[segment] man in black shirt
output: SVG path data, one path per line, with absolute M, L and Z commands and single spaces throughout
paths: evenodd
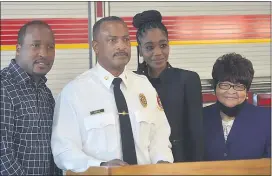
M 45 84 L 47 80 L 45 76 L 50 70 L 53 64 L 55 56 L 55 40 L 53 32 L 51 28 L 47 23 L 40 21 L 33 21 L 26 24 L 19 30 L 16 48 L 16 56 L 7 67 L 1 70 L 1 113 L 0 117 L 1 121 L 1 175 L 60 175 L 61 171 L 55 166 L 52 155 L 50 142 L 51 136 L 54 107 L 55 102 L 52 94 L 49 88 Z

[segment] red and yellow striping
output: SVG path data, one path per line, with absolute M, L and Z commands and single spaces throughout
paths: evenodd
M 169 32 L 170 45 L 185 45 L 208 44 L 220 44 L 243 43 L 266 43 L 271 41 L 271 32 L 270 25 L 271 15 L 219 15 L 217 16 L 167 16 L 163 17 L 163 21 Z M 49 19 L 40 19 L 51 25 L 56 37 L 56 49 L 88 49 L 89 47 L 88 18 L 51 18 Z M 1 19 L 1 51 L 14 50 L 17 40 L 17 34 L 20 27 L 28 21 L 35 20 L 34 19 Z M 128 25 L 130 33 L 131 42 L 132 46 L 136 46 L 136 30 L 132 25 L 132 17 L 122 17 Z

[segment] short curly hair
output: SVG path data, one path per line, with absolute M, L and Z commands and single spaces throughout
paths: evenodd
M 248 90 L 249 90 L 254 76 L 254 71 L 253 67 L 252 62 L 239 54 L 235 53 L 229 53 L 219 57 L 216 61 L 213 67 L 212 73 L 213 81 L 213 86 L 216 90 L 216 86 L 219 82 L 228 81 L 235 84 L 239 83 L 245 85 L 247 89 Z

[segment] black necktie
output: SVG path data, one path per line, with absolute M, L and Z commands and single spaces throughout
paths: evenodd
M 119 117 L 120 127 L 122 146 L 123 160 L 129 164 L 137 164 L 137 160 L 135 146 L 132 130 L 131 125 L 130 118 L 128 112 L 127 104 L 124 96 L 120 88 L 120 84 L 122 81 L 122 79 L 120 78 L 115 78 L 112 83 L 114 86 L 114 91 L 115 101 L 117 106 Z

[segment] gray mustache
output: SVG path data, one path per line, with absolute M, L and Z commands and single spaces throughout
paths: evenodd
M 115 53 L 114 56 L 128 56 L 128 53 L 124 52 L 117 52 L 119 53 Z

